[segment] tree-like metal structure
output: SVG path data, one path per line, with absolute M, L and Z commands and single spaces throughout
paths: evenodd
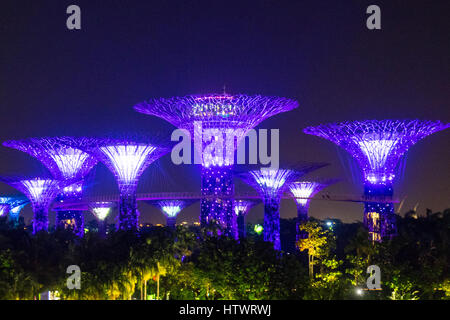
M 305 163 L 296 165 L 294 169 L 285 169 L 263 168 L 243 173 L 239 173 L 239 177 L 254 188 L 261 195 L 264 205 L 264 240 L 272 242 L 276 250 L 281 250 L 280 233 L 280 217 L 279 210 L 281 197 L 289 184 L 306 174 L 312 171 L 327 165 L 323 163 Z
M 234 208 L 234 212 L 237 218 L 237 222 L 238 238 L 242 239 L 246 237 L 245 217 L 249 210 L 259 202 L 254 200 L 249 200 L 239 199 L 234 201 L 233 208 Z
M 65 187 L 59 195 L 57 201 L 75 200 L 76 199 L 80 200 L 82 196 L 83 179 L 97 162 L 96 159 L 80 149 L 76 148 L 67 144 L 67 142 L 73 139 L 70 137 L 42 137 L 38 138 L 30 138 L 22 140 L 11 140 L 3 143 L 4 146 L 16 149 L 27 153 L 42 162 L 48 169 L 54 178 L 58 180 L 72 180 L 76 183 Z M 84 216 L 82 211 L 71 210 L 67 211 L 57 211 L 55 223 L 56 227 L 66 227 L 71 226 L 77 235 L 83 236 L 84 232 Z
M 10 210 L 10 204 L 6 203 L 0 203 L 0 217 L 4 217 L 4 216 L 6 217 Z
M 7 205 L 3 207 L 6 210 L 2 213 L 0 213 L 0 217 L 3 214 L 9 213 L 9 219 L 13 224 L 16 228 L 19 222 L 19 216 L 20 212 L 30 201 L 25 198 L 26 197 L 18 196 L 0 196 L 0 205 Z
M 332 184 L 337 182 L 337 179 L 327 179 L 329 180 L 309 181 L 298 181 L 294 182 L 289 185 L 289 189 L 292 194 L 295 198 L 295 200 L 297 207 L 296 237 L 297 242 L 301 239 L 306 238 L 306 233 L 299 230 L 299 226 L 309 220 L 309 216 L 308 212 L 310 201 L 315 195 L 323 189 Z
M 136 196 L 137 185 L 140 177 L 144 170 L 152 163 L 171 150 L 161 142 L 155 143 L 125 139 L 93 138 L 84 138 L 82 139 L 73 139 L 68 145 L 73 145 L 92 155 L 105 165 L 114 175 L 118 184 L 120 196 L 119 197 L 119 211 L 117 228 L 123 230 L 137 230 L 138 226 L 138 216 Z
M 0 177 L 0 181 L 6 183 L 24 193 L 31 202 L 34 214 L 33 225 L 33 232 L 34 234 L 42 230 L 47 232 L 48 228 L 48 211 L 51 204 L 57 195 L 64 187 L 73 182 L 73 181 L 61 180 L 42 178 L 30 178 L 18 177 L 14 178 L 4 177 Z
M 100 235 L 105 236 L 107 231 L 107 218 L 115 204 L 114 202 L 95 202 L 89 204 L 89 208 L 92 213 L 97 219 L 98 220 L 99 232 Z
M 180 97 L 153 99 L 138 104 L 133 108 L 139 112 L 159 117 L 182 129 L 186 130 L 194 140 L 194 145 L 201 157 L 202 170 L 201 175 L 201 194 L 206 197 L 201 200 L 200 222 L 204 226 L 212 222 L 218 223 L 224 227 L 226 235 L 230 236 L 235 233 L 235 217 L 233 211 L 233 200 L 234 190 L 232 166 L 234 162 L 234 156 L 237 146 L 245 137 L 248 132 L 264 120 L 276 114 L 294 109 L 298 106 L 297 102 L 287 98 L 241 95 L 231 95 L 225 94 L 196 95 Z M 219 146 L 213 154 L 205 152 L 206 148 L 213 145 Z M 228 140 L 224 149 L 225 140 Z M 211 133 L 206 134 L 206 130 Z
M 377 202 L 376 199 L 392 199 L 393 193 L 392 183 L 395 177 L 395 171 L 400 159 L 410 147 L 425 137 L 436 132 L 448 128 L 450 124 L 445 124 L 439 121 L 403 120 L 368 120 L 362 121 L 346 122 L 320 125 L 303 129 L 305 133 L 321 137 L 333 142 L 351 154 L 353 158 L 357 161 L 362 169 L 365 182 L 364 193 L 368 200 L 373 200 L 365 203 L 364 222 L 370 232 L 372 240 L 379 241 L 386 237 L 390 238 L 396 234 L 396 222 L 393 203 Z
M 166 200 L 159 200 L 147 201 L 147 203 L 151 204 L 159 208 L 166 217 L 166 226 L 174 228 L 176 224 L 176 219 L 177 215 L 181 212 L 181 210 L 190 205 L 194 203 L 197 200 L 179 200 L 170 199 Z

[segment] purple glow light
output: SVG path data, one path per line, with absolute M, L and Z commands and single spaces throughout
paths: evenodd
M 229 196 L 234 194 L 234 187 L 232 177 L 232 163 L 235 151 L 239 143 L 250 130 L 266 119 L 279 113 L 289 111 L 299 106 L 297 102 L 286 98 L 242 95 L 231 95 L 225 94 L 214 94 L 167 98 L 153 99 L 138 104 L 133 108 L 138 112 L 159 117 L 169 122 L 175 126 L 190 133 L 192 139 L 197 136 L 201 137 L 200 143 L 194 141 L 195 147 L 202 157 L 202 196 L 217 196 L 217 199 L 202 199 L 200 219 L 202 226 L 214 220 L 224 226 L 227 234 L 232 236 L 236 234 L 232 204 L 232 200 L 220 199 L 220 196 Z M 226 137 L 235 136 L 233 143 L 224 143 L 227 147 L 221 155 L 214 155 L 205 151 L 209 144 L 219 143 L 224 144 L 222 139 Z M 204 142 L 203 133 L 210 128 L 218 140 L 214 142 L 206 137 L 208 144 Z
M 394 179 L 396 166 L 399 160 L 410 147 L 425 137 L 431 134 L 448 128 L 450 124 L 445 124 L 439 121 L 403 120 L 368 120 L 364 121 L 345 122 L 334 124 L 328 124 L 305 128 L 304 131 L 307 134 L 315 135 L 331 141 L 343 148 L 355 158 L 361 167 L 366 181 L 373 184 L 384 183 L 389 183 Z
M 53 200 L 61 189 L 71 181 L 62 181 L 58 180 L 37 178 L 33 179 L 13 178 L 6 178 L 2 177 L 0 180 L 14 187 L 25 194 L 32 204 L 34 214 L 33 227 L 33 233 L 43 230 L 48 230 L 48 210 Z
M 392 199 L 393 193 L 392 184 L 395 177 L 395 171 L 399 160 L 411 146 L 427 136 L 450 127 L 450 124 L 445 124 L 439 121 L 403 120 L 368 120 L 364 121 L 345 122 L 334 124 L 328 124 L 305 128 L 304 133 L 318 136 L 333 142 L 351 154 L 361 167 L 365 180 L 364 193 L 368 200 L 373 200 L 365 203 L 364 222 L 370 233 L 372 240 L 379 241 L 386 237 L 392 238 L 396 233 L 394 205 L 390 203 L 377 202 L 375 198 L 380 197 L 387 199 Z
M 113 171 L 116 176 L 120 186 L 126 186 L 135 185 L 139 177 L 148 165 L 150 164 L 147 160 L 156 149 L 156 147 L 149 145 L 110 145 L 108 146 L 100 147 L 99 149 L 108 159 L 110 170 Z
M 70 145 L 77 147 L 90 154 L 107 166 L 109 170 L 113 173 L 117 181 L 120 193 L 119 202 L 119 212 L 117 228 L 123 230 L 136 230 L 138 226 L 139 213 L 137 209 L 136 192 L 137 184 L 140 177 L 144 170 L 153 162 L 171 150 L 170 148 L 162 144 L 154 144 L 123 139 L 109 139 L 83 138 L 70 141 Z M 146 140 L 157 140 L 152 138 Z
M 41 161 L 49 170 L 54 178 L 59 180 L 70 179 L 82 179 L 92 168 L 97 162 L 95 158 L 90 156 L 85 152 L 66 144 L 74 138 L 68 137 L 44 137 L 42 138 L 31 138 L 23 140 L 11 140 L 3 143 L 4 146 L 16 149 L 25 152 Z
M 304 175 L 310 172 L 326 165 L 322 163 L 304 163 L 295 165 L 295 170 L 291 169 L 283 169 L 261 168 L 262 169 L 239 174 L 239 175 L 243 180 L 254 188 L 262 197 L 264 205 L 264 240 L 272 242 L 276 250 L 281 250 L 280 233 L 280 219 L 279 208 L 282 194 L 290 183 Z

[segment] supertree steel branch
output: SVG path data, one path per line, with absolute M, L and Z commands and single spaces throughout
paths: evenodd
M 84 151 L 92 155 L 105 165 L 114 175 L 118 184 L 120 194 L 119 203 L 118 229 L 127 230 L 134 230 L 138 228 L 138 215 L 136 197 L 136 190 L 138 181 L 142 173 L 149 165 L 162 156 L 170 151 L 169 147 L 161 142 L 153 143 L 138 141 L 132 141 L 128 139 L 107 139 L 85 138 L 80 146 L 81 140 L 74 139 L 69 143 L 78 147 Z
M 54 178 L 60 180 L 66 180 L 71 179 L 77 182 L 64 188 L 58 196 L 59 201 L 78 199 L 81 198 L 83 181 L 82 180 L 97 162 L 97 160 L 85 152 L 66 143 L 74 138 L 68 137 L 42 137 L 40 138 L 30 138 L 22 140 L 12 140 L 4 142 L 3 145 L 9 147 L 25 152 L 41 161 L 48 169 Z M 82 211 L 72 211 L 57 211 L 56 218 L 56 227 L 66 227 L 67 222 L 75 221 L 73 231 L 81 237 L 84 233 L 84 216 Z
M 0 203 L 0 217 L 6 217 L 10 210 L 10 204 L 6 203 Z
M 100 235 L 105 236 L 107 231 L 107 218 L 115 204 L 116 203 L 110 202 L 96 202 L 88 204 L 91 212 L 97 218 L 99 227 L 99 233 Z
M 337 179 L 327 179 L 329 180 L 309 181 L 298 181 L 294 182 L 289 185 L 289 189 L 291 193 L 295 198 L 297 206 L 297 213 L 296 232 L 297 242 L 301 239 L 306 237 L 305 233 L 300 231 L 299 226 L 304 222 L 308 221 L 309 217 L 308 213 L 310 201 L 316 194 L 328 186 L 337 182 Z
M 80 180 L 86 176 L 86 175 L 97 162 L 97 159 L 82 151 L 67 144 L 67 142 L 74 138 L 69 137 L 44 137 L 40 138 L 32 138 L 21 140 L 15 140 L 5 141 L 2 145 L 25 152 L 42 162 L 49 170 L 54 178 L 61 180 L 69 179 Z
M 33 232 L 34 234 L 42 230 L 47 231 L 48 229 L 48 211 L 50 206 L 56 195 L 60 192 L 62 188 L 71 182 L 66 180 L 64 181 L 54 179 L 38 178 L 12 178 L 0 177 L 0 181 L 6 183 L 24 193 L 30 201 L 32 205 L 34 214 L 33 225 Z
M 392 183 L 395 177 L 395 171 L 399 160 L 409 148 L 420 140 L 429 135 L 449 127 L 450 125 L 437 121 L 405 120 L 369 120 L 365 121 L 344 122 L 335 124 L 328 124 L 305 128 L 303 132 L 330 140 L 350 153 L 359 164 L 363 172 L 365 183 L 365 194 L 370 200 L 379 197 L 391 199 L 393 194 Z M 396 233 L 394 207 L 392 203 L 383 203 L 374 201 L 365 203 L 365 209 L 364 222 L 368 228 L 373 240 L 379 241 L 385 237 L 393 237 Z
M 195 202 L 195 200 L 156 200 L 152 201 L 146 201 L 149 203 L 159 208 L 166 217 L 166 225 L 173 228 L 176 224 L 176 219 L 177 215 L 181 212 L 181 210 Z
M 238 239 L 242 239 L 246 237 L 245 217 L 249 210 L 258 203 L 258 201 L 252 200 L 246 200 L 238 199 L 240 200 L 235 200 L 233 206 L 234 212 L 236 216 L 237 221 Z
M 264 240 L 272 242 L 276 250 L 281 250 L 280 233 L 280 217 L 279 210 L 281 197 L 289 184 L 306 174 L 312 171 L 327 165 L 322 163 L 304 163 L 295 167 L 295 169 L 281 169 L 263 168 L 245 173 L 240 173 L 239 175 L 245 182 L 253 187 L 261 195 L 264 205 Z
M 233 235 L 236 231 L 233 222 L 235 218 L 233 211 L 232 197 L 234 193 L 232 166 L 234 159 L 234 154 L 238 144 L 246 136 L 247 132 L 264 120 L 279 113 L 291 110 L 298 106 L 297 102 L 287 98 L 241 95 L 231 95 L 225 94 L 196 95 L 180 97 L 153 99 L 138 104 L 133 108 L 138 112 L 159 117 L 182 129 L 187 130 L 193 139 L 195 147 L 201 156 L 202 170 L 202 182 L 201 191 L 203 195 L 208 197 L 201 200 L 201 207 L 200 222 L 204 226 L 211 222 L 220 223 L 225 229 L 226 235 Z M 228 140 L 231 135 L 232 143 L 226 143 L 226 147 L 218 150 L 213 154 L 204 151 L 215 142 L 222 145 L 224 140 Z M 214 137 L 204 134 L 206 129 L 210 132 L 214 132 Z M 196 137 L 200 138 L 200 144 L 198 141 Z M 213 143 L 208 144 L 212 138 Z M 227 197 L 221 199 L 221 195 Z

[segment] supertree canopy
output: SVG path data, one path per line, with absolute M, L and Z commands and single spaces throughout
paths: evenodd
M 399 160 L 411 146 L 428 135 L 447 128 L 450 126 L 439 121 L 403 120 L 369 120 L 365 121 L 344 122 L 335 124 L 328 124 L 305 128 L 303 132 L 330 140 L 350 153 L 359 164 L 362 169 L 365 181 L 365 196 L 373 200 L 377 198 L 392 199 L 393 192 L 392 185 Z M 388 202 L 365 202 L 365 209 L 364 222 L 368 228 L 373 240 L 379 241 L 385 237 L 391 237 L 396 234 L 396 224 L 393 204 Z
M 104 236 L 106 233 L 107 218 L 111 211 L 111 210 L 115 205 L 115 203 L 111 202 L 95 202 L 89 204 L 90 211 L 91 211 L 93 215 L 97 218 L 99 227 L 99 233 Z
M 254 170 L 244 173 L 240 173 L 239 175 L 243 180 L 254 188 L 262 197 L 264 205 L 264 240 L 272 242 L 276 250 L 281 250 L 280 235 L 280 216 L 279 211 L 281 196 L 291 182 L 310 172 L 326 165 L 321 163 L 306 163 L 297 165 L 294 169 L 284 169 L 262 168 L 258 170 Z
M 77 146 L 84 151 L 92 155 L 104 164 L 115 176 L 120 191 L 119 204 L 118 229 L 127 230 L 138 229 L 138 216 L 136 196 L 137 183 L 144 170 L 153 162 L 171 150 L 160 142 L 159 144 L 139 141 L 132 141 L 128 139 L 107 139 L 85 138 L 80 140 L 74 139 L 68 144 Z
M 97 162 L 96 159 L 80 149 L 67 144 L 73 138 L 69 137 L 43 137 L 41 138 L 30 138 L 22 140 L 13 140 L 4 142 L 3 145 L 9 147 L 25 152 L 36 158 L 46 166 L 54 178 L 60 180 L 72 180 L 77 181 L 73 184 L 65 187 L 58 196 L 58 201 L 72 200 L 81 198 L 83 181 L 82 180 Z M 68 211 L 63 210 L 57 211 L 56 218 L 56 226 L 60 227 L 69 225 L 73 227 L 75 233 L 81 236 L 84 234 L 84 216 L 82 211 L 76 211 L 72 210 Z
M 195 147 L 201 156 L 202 172 L 202 179 L 201 194 L 206 197 L 201 200 L 201 206 L 200 223 L 205 225 L 213 221 L 222 225 L 225 229 L 226 235 L 230 236 L 236 233 L 234 220 L 233 207 L 234 184 L 233 183 L 232 166 L 234 162 L 234 154 L 238 144 L 246 136 L 247 132 L 264 120 L 276 114 L 294 109 L 298 106 L 297 102 L 286 98 L 242 95 L 222 94 L 196 95 L 191 96 L 153 99 L 138 104 L 133 108 L 139 112 L 162 118 L 179 128 L 187 130 L 193 139 Z M 211 145 L 220 146 L 212 152 L 205 152 L 210 149 Z M 210 133 L 206 134 L 207 129 Z
M 160 200 L 146 201 L 149 203 L 159 208 L 163 213 L 166 217 L 166 225 L 170 227 L 175 227 L 176 223 L 176 218 L 179 213 L 184 208 L 190 205 L 196 201 L 194 200 L 175 200 L 169 199 L 171 200 Z
M 11 178 L 1 177 L 0 181 L 8 184 L 24 193 L 30 201 L 32 205 L 34 214 L 33 225 L 33 233 L 36 233 L 42 230 L 47 231 L 48 229 L 48 211 L 51 204 L 54 199 L 64 186 L 71 182 L 66 180 L 61 180 L 41 178 Z
M 245 223 L 245 216 L 252 207 L 256 205 L 259 201 L 251 200 L 246 200 L 240 199 L 234 201 L 234 212 L 237 218 L 237 223 L 238 235 L 239 239 L 241 239 L 245 238 L 246 234 Z
M 0 203 L 0 217 L 4 217 L 5 216 L 9 213 L 10 209 L 10 205 L 7 203 Z
M 9 220 L 12 221 L 15 226 L 17 226 L 19 221 L 19 215 L 24 206 L 25 206 L 30 202 L 25 197 L 19 196 L 12 196 L 14 197 L 6 196 L 0 196 L 0 207 L 4 208 L 2 212 L 0 212 L 0 216 L 1 216 L 9 212 Z
M 305 238 L 306 234 L 300 231 L 299 228 L 300 224 L 306 222 L 309 218 L 308 212 L 310 200 L 320 191 L 330 185 L 338 181 L 337 179 L 328 179 L 330 180 L 314 181 L 300 181 L 294 182 L 289 185 L 289 189 L 292 194 L 295 198 L 297 206 L 297 212 L 296 233 L 297 241 L 302 238 Z

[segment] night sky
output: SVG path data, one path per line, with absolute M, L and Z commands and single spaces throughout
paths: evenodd
M 89 135 L 99 136 L 137 131 L 170 132 L 175 128 L 161 119 L 136 113 L 132 106 L 151 97 L 165 97 L 192 94 L 222 92 L 225 84 L 227 92 L 283 96 L 298 99 L 300 108 L 265 120 L 258 128 L 280 128 L 280 155 L 282 161 L 312 160 L 331 164 L 308 177 L 336 177 L 344 180 L 322 192 L 359 196 L 362 192 L 361 176 L 356 165 L 347 154 L 328 141 L 301 133 L 306 126 L 335 121 L 394 118 L 411 118 L 450 121 L 450 36 L 450 1 L 278 1 L 103 1 L 98 0 L 44 1 L 2 0 L 0 6 L 0 101 L 1 111 L 0 140 L 25 138 L 30 136 Z M 418 205 L 419 213 L 424 214 L 426 208 L 439 211 L 450 207 L 450 129 L 428 137 L 410 148 L 395 187 L 396 198 L 405 199 L 401 214 Z M 167 155 L 144 171 L 137 192 L 198 191 L 200 187 L 199 167 L 193 165 L 174 166 Z M 37 175 L 47 173 L 40 162 L 26 154 L 1 146 L 0 151 L 0 173 Z M 362 203 L 312 201 L 310 215 L 320 218 L 334 217 L 349 222 L 362 219 Z M 113 175 L 102 165 L 97 165 L 89 178 L 87 194 L 96 195 L 118 192 Z M 66 7 L 74 3 L 81 7 L 82 29 L 74 32 L 66 28 Z M 381 7 L 382 30 L 371 31 L 366 28 L 366 7 L 374 3 Z M 163 215 L 153 207 L 140 202 L 141 221 L 164 223 Z M 199 203 L 181 212 L 178 221 L 198 219 Z M 284 200 L 281 209 L 282 218 L 295 217 L 296 211 L 294 201 Z M 262 205 L 251 210 L 247 221 L 262 219 Z M 14 194 L 19 192 L 1 183 L 0 192 Z M 28 206 L 22 211 L 28 221 L 33 214 Z M 237 180 L 236 191 L 250 189 Z

